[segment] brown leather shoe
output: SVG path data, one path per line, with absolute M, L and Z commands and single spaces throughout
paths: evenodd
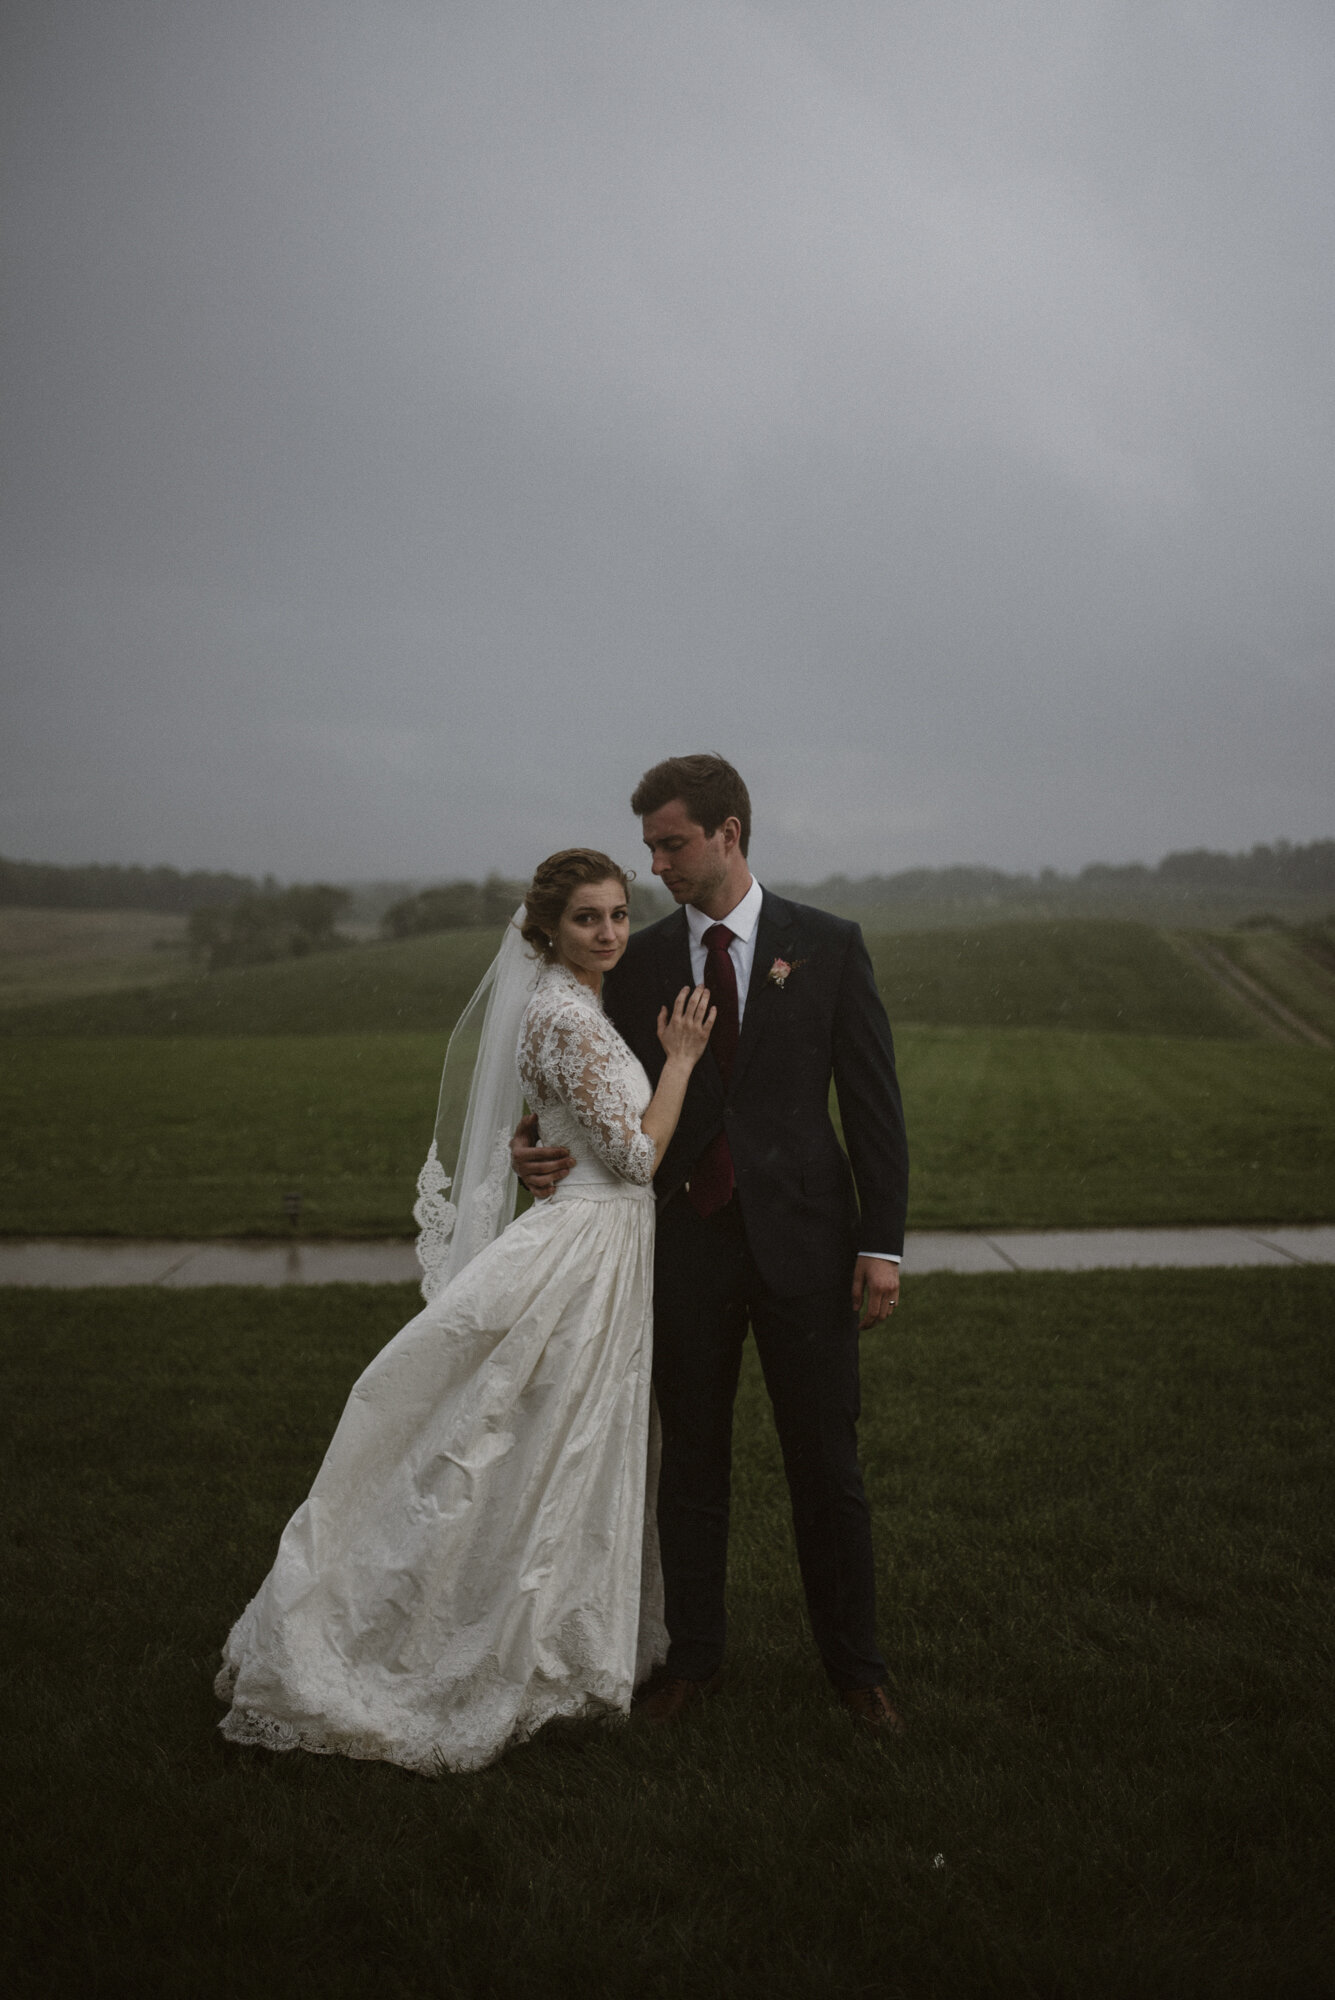
M 697 1681 L 678 1676 L 664 1677 L 651 1685 L 643 1696 L 635 1702 L 635 1714 L 646 1723 L 657 1726 L 675 1722 L 689 1709 L 698 1705 L 716 1690 L 723 1676 L 720 1671 L 703 1681 Z
M 844 1691 L 840 1699 L 856 1728 L 878 1737 L 903 1734 L 906 1726 L 902 1718 L 891 1704 L 884 1685 Z

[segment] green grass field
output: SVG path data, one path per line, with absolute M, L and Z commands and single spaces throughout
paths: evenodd
M 878 974 L 898 1036 L 914 1164 L 911 1222 L 919 1228 L 1327 1220 L 1335 1209 L 1335 1054 L 1271 1041 L 1170 939 L 1135 923 L 1058 922 L 872 939 Z M 494 934 L 472 931 L 353 949 L 241 972 L 0 1012 L 0 1114 L 10 1138 L 0 1165 L 0 1233 L 215 1236 L 286 1233 L 283 1194 L 301 1192 L 303 1234 L 409 1234 L 415 1177 L 429 1138 L 441 1058 L 450 1026 L 492 955 Z
M 747 1364 L 739 1407 L 729 1679 L 709 1710 L 674 1736 L 589 1728 L 550 1732 L 481 1775 L 426 1782 L 381 1766 L 228 1749 L 210 1688 L 222 1634 L 267 1569 L 283 1519 L 305 1493 L 353 1376 L 416 1305 L 410 1288 L 3 1295 L 7 1508 L 6 1989 L 17 1996 L 306 1995 L 548 2000 L 574 1992 L 655 2000 L 1004 1995 L 1078 2000 L 1275 2000 L 1331 1990 L 1333 1516 L 1331 1512 L 1334 1272 L 1289 1271 L 917 1280 L 894 1331 L 865 1342 L 864 1454 L 877 1527 L 882 1629 L 911 1733 L 894 1746 L 857 1741 L 831 1706 L 805 1632 L 777 1453 L 755 1365 Z
M 415 1178 L 430 1137 L 443 1040 L 429 1035 L 0 1040 L 0 1116 L 9 1136 L 0 1165 L 0 1233 L 213 1236 L 288 1233 L 281 1197 L 292 1188 L 303 1193 L 302 1234 L 369 1236 L 410 1234 Z M 1277 1044 L 1016 1029 L 905 1029 L 898 1038 L 913 1157 L 911 1223 L 916 1227 L 1090 1226 L 1106 1224 L 1324 1220 L 1335 1211 L 1335 1055 Z
M 1025 1031 L 908 1030 L 902 1037 L 904 1090 L 913 1158 L 909 1223 L 916 1228 L 1059 1227 L 1325 1220 L 1335 1214 L 1335 1058 L 1330 1052 L 1277 1044 Z

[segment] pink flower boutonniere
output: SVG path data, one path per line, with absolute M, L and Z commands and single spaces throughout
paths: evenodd
M 792 972 L 808 961 L 804 960 L 789 962 L 780 957 L 776 957 L 768 971 L 768 981 L 781 989 L 785 987 L 787 981 Z

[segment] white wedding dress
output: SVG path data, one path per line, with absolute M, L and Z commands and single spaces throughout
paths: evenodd
M 232 1742 L 387 1760 L 419 1773 L 478 1769 L 555 1717 L 626 1714 L 633 1686 L 667 1654 L 652 1498 L 656 1475 L 650 1392 L 654 1146 L 639 1124 L 651 1093 L 644 1070 L 606 1019 L 596 996 L 561 965 L 544 967 L 520 1028 L 518 1071 L 546 1143 L 568 1146 L 577 1163 L 551 1199 L 536 1204 L 471 1261 L 379 1354 L 355 1385 L 309 1496 L 285 1528 L 272 1571 L 229 1635 L 216 1688 L 232 1705 L 220 1727 Z

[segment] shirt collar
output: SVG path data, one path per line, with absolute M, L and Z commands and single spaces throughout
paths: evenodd
M 763 900 L 763 890 L 760 884 L 753 878 L 749 889 L 737 905 L 723 918 L 713 918 L 688 903 L 685 908 L 692 943 L 701 945 L 706 931 L 716 922 L 724 922 L 737 940 L 750 942 L 759 919 Z

